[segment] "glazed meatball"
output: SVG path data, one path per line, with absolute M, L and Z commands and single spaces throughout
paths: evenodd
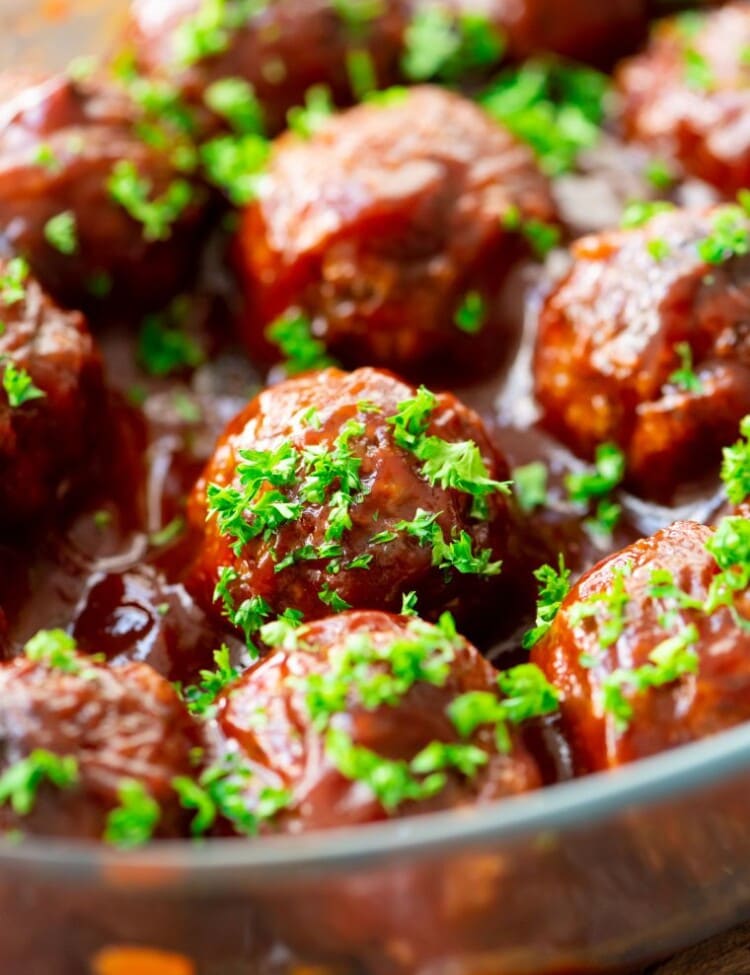
M 710 472 L 722 446 L 734 441 L 740 419 L 750 410 L 750 349 L 746 327 L 750 302 L 750 262 L 723 249 L 729 233 L 747 234 L 747 219 L 739 207 L 725 207 L 702 213 L 675 211 L 658 214 L 645 226 L 580 239 L 572 248 L 572 269 L 550 294 L 541 312 L 534 364 L 536 391 L 546 427 L 582 456 L 592 457 L 598 443 L 617 442 L 625 451 L 631 487 L 645 494 L 666 500 L 682 481 Z
M 604 770 L 717 732 L 750 719 L 750 600 L 747 593 L 749 539 L 747 519 L 727 518 L 715 529 L 690 522 L 678 522 L 606 559 L 584 576 L 565 598 L 551 628 L 534 649 L 532 657 L 560 692 L 562 717 L 581 769 Z
M 231 618 L 248 636 L 261 621 L 288 611 L 298 611 L 309 621 L 346 608 L 400 610 L 403 596 L 414 591 L 421 614 L 431 616 L 448 608 L 467 618 L 477 605 L 515 593 L 507 618 L 518 612 L 522 554 L 516 515 L 503 483 L 509 472 L 478 416 L 451 395 L 418 391 L 387 373 L 365 368 L 348 374 L 332 369 L 300 377 L 264 391 L 230 423 L 190 500 L 190 518 L 203 537 L 189 584 L 203 604 Z M 495 620 L 504 618 L 497 602 Z
M 141 69 L 148 74 L 163 74 L 176 84 L 189 102 L 200 103 L 209 84 L 226 77 L 239 77 L 250 83 L 263 106 L 267 130 L 273 134 L 285 128 L 287 109 L 304 102 L 307 89 L 316 84 L 327 84 L 338 102 L 349 103 L 354 98 L 347 68 L 347 56 L 353 51 L 365 51 L 370 55 L 379 85 L 389 85 L 396 75 L 404 22 L 404 4 L 399 0 L 390 0 L 374 13 L 370 4 L 339 4 L 331 0 L 274 0 L 233 24 L 231 12 L 226 11 L 223 37 L 200 27 L 207 19 L 202 0 L 163 0 L 158 5 L 148 0 L 134 0 L 131 16 L 133 43 Z M 208 36 L 208 45 L 200 43 Z
M 393 815 L 455 807 L 521 793 L 542 785 L 538 769 L 514 726 L 507 726 L 508 744 L 499 752 L 495 732 L 488 723 L 462 738 L 449 708 L 464 695 L 478 692 L 501 698 L 495 669 L 444 620 L 437 627 L 412 619 L 374 612 L 354 612 L 324 619 L 286 635 L 286 642 L 248 672 L 219 698 L 217 716 L 221 753 L 238 752 L 257 772 L 248 785 L 257 790 L 259 782 L 285 790 L 290 797 L 284 812 L 274 821 L 274 828 L 292 832 L 375 821 Z M 428 762 L 426 751 L 446 748 L 479 749 L 467 766 Z M 360 770 L 367 761 L 365 754 L 376 763 L 384 759 L 380 788 L 379 776 L 352 768 L 353 756 L 358 754 Z M 400 782 L 387 781 L 387 771 L 393 775 L 397 767 L 403 772 Z M 436 770 L 440 778 L 429 784 L 424 780 Z
M 172 786 L 173 777 L 192 775 L 191 750 L 200 745 L 198 732 L 172 687 L 145 664 L 132 664 L 111 668 L 72 651 L 63 633 L 40 633 L 29 645 L 28 654 L 0 667 L 0 830 L 17 829 L 34 834 L 100 839 L 104 834 L 109 814 L 120 805 L 120 790 L 125 782 L 136 781 L 162 808 L 155 836 L 178 836 L 185 820 Z M 10 784 L 24 778 L 19 770 L 30 768 L 37 787 L 29 807 L 17 808 Z M 51 653 L 38 652 L 55 646 Z
M 528 150 L 463 97 L 439 89 L 421 86 L 386 104 L 366 104 L 332 119 L 308 141 L 290 134 L 278 141 L 257 199 L 244 213 L 239 239 L 240 260 L 248 301 L 245 331 L 250 348 L 267 354 L 264 338 L 268 324 L 291 307 L 311 318 L 313 332 L 337 356 L 349 364 L 373 364 L 413 370 L 426 364 L 467 359 L 476 371 L 487 357 L 479 353 L 483 336 L 491 335 L 490 358 L 497 363 L 503 343 L 495 334 L 503 325 L 498 299 L 507 270 L 524 252 L 521 235 L 503 227 L 503 219 L 549 221 L 555 218 L 549 187 Z M 467 302 L 475 305 L 475 314 L 462 321 Z
M 172 295 L 192 269 L 199 248 L 203 193 L 192 181 L 176 171 L 167 150 L 155 147 L 138 135 L 138 115 L 128 95 L 92 81 L 79 83 L 65 77 L 55 77 L 19 86 L 0 106 L 0 251 L 26 256 L 45 287 L 63 302 L 78 307 L 105 298 L 153 308 Z
M 696 15 L 674 19 L 659 25 L 646 52 L 623 64 L 617 76 L 623 103 L 623 121 L 628 136 L 645 143 L 657 153 L 678 160 L 687 172 L 704 180 L 730 196 L 750 183 L 750 68 L 746 55 L 750 39 L 750 5 L 735 3 L 696 19 Z
M 557 0 L 444 0 L 443 4 L 436 0 L 412 0 L 415 13 L 441 9 L 460 15 L 480 15 L 498 28 L 507 45 L 508 55 L 521 60 L 537 53 L 549 52 L 600 63 L 614 52 L 624 52 L 639 39 L 646 21 L 644 0 L 612 0 L 605 4 L 595 5 L 589 0 L 569 0 L 564 5 Z
M 0 370 L 3 389 L 0 393 L 0 525 L 5 529 L 29 529 L 29 519 L 47 515 L 91 469 L 90 461 L 83 465 L 94 445 L 103 420 L 105 399 L 101 360 L 80 312 L 64 312 L 49 300 L 22 260 L 0 261 Z

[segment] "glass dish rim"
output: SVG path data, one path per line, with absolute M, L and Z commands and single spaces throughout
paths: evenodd
M 500 845 L 571 827 L 582 829 L 638 806 L 651 805 L 727 780 L 734 774 L 750 770 L 750 722 L 700 741 L 678 747 L 609 772 L 598 773 L 483 806 L 454 810 L 371 824 L 292 835 L 287 834 L 245 841 L 234 838 L 211 839 L 199 845 L 187 840 L 162 841 L 136 851 L 121 852 L 93 842 L 34 838 L 18 843 L 0 840 L 0 869 L 32 870 L 51 879 L 101 882 L 103 876 L 109 875 L 117 885 L 162 891 L 176 884 L 183 890 L 187 879 L 192 889 L 230 887 L 236 882 L 264 884 L 371 867 L 377 868 L 396 858 L 426 859 L 435 854 L 469 851 L 491 844 Z

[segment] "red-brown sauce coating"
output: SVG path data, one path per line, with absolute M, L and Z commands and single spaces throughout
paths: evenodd
M 352 607 L 399 611 L 403 595 L 415 591 L 420 614 L 429 618 L 448 609 L 470 624 L 473 606 L 514 594 L 518 607 L 518 593 L 524 590 L 522 534 L 512 500 L 499 490 L 487 496 L 487 516 L 471 517 L 472 497 L 457 489 L 428 483 L 414 454 L 396 444 L 390 418 L 397 413 L 399 404 L 414 397 L 417 389 L 380 370 L 362 369 L 349 374 L 331 369 L 290 380 L 263 392 L 229 424 L 191 498 L 189 512 L 194 529 L 202 535 L 198 555 L 190 577 L 190 586 L 205 607 L 219 615 L 221 605 L 212 595 L 224 567 L 233 569 L 237 577 L 229 588 L 235 607 L 254 597 L 262 597 L 275 615 L 292 608 L 301 611 L 307 621 L 326 615 L 330 611 L 319 595 L 327 587 Z M 348 421 L 362 424 L 362 431 L 350 441 L 365 492 L 350 508 L 351 526 L 340 539 L 343 551 L 335 561 L 320 559 L 299 560 L 277 572 L 276 565 L 307 545 L 320 550 L 333 509 L 329 499 L 320 504 L 305 503 L 299 517 L 280 526 L 268 541 L 261 535 L 234 551 L 235 537 L 222 533 L 215 514 L 211 515 L 207 496 L 210 485 L 237 487 L 243 451 L 269 451 L 290 444 L 299 451 L 320 447 L 332 452 Z M 475 551 L 490 549 L 492 561 L 503 560 L 502 573 L 489 577 L 445 571 L 433 565 L 433 548 L 397 527 L 403 521 L 411 522 L 421 510 L 433 516 L 447 540 L 467 531 Z M 452 443 L 474 441 L 492 480 L 504 481 L 509 473 L 503 457 L 492 444 L 480 418 L 449 393 L 439 394 L 426 432 Z M 383 544 L 372 545 L 372 537 L 390 531 L 396 536 Z M 360 556 L 372 556 L 366 567 L 347 568 Z M 512 621 L 513 599 L 505 608 Z M 288 500 L 296 501 L 296 487 Z
M 140 781 L 162 809 L 156 836 L 171 837 L 183 834 L 185 815 L 170 784 L 175 776 L 192 775 L 191 750 L 200 745 L 201 736 L 172 687 L 149 667 L 136 663 L 110 669 L 79 657 L 80 672 L 70 673 L 21 658 L 0 667 L 0 767 L 3 771 L 41 749 L 63 757 L 72 757 L 77 762 L 77 780 L 70 788 L 58 788 L 46 780 L 39 788 L 30 814 L 17 817 L 7 805 L 0 806 L 0 829 L 18 828 L 27 833 L 100 839 L 104 833 L 108 813 L 120 804 L 118 789 L 127 780 Z
M 675 211 L 657 215 L 643 228 L 607 232 L 579 240 L 572 247 L 572 268 L 547 297 L 540 314 L 534 365 L 535 388 L 545 427 L 585 458 L 592 458 L 597 445 L 610 440 L 625 450 L 630 484 L 641 494 L 668 499 L 675 488 L 714 469 L 722 448 L 736 439 L 739 421 L 750 409 L 750 356 L 746 325 L 750 299 L 750 266 L 745 257 L 736 257 L 712 267 L 699 256 L 698 245 L 712 234 L 717 211 L 701 212 Z M 673 378 L 680 371 L 683 344 L 688 346 L 698 387 L 686 388 Z M 657 256 L 648 248 L 655 241 L 667 254 Z
M 237 256 L 248 302 L 244 330 L 250 349 L 266 357 L 271 351 L 264 337 L 268 324 L 291 307 L 311 317 L 313 330 L 334 355 L 350 365 L 373 364 L 423 375 L 427 364 L 475 373 L 480 362 L 491 368 L 507 359 L 512 342 L 499 300 L 506 271 L 528 251 L 519 233 L 504 229 L 503 218 L 549 222 L 557 219 L 548 183 L 540 172 L 531 152 L 463 97 L 437 88 L 418 87 L 384 105 L 362 105 L 330 120 L 310 140 L 287 134 L 278 140 L 257 200 L 243 213 Z M 456 322 L 467 295 L 475 293 L 485 306 L 469 336 Z
M 617 79 L 623 102 L 622 118 L 628 136 L 647 144 L 654 152 L 676 159 L 687 172 L 709 182 L 729 196 L 750 183 L 750 71 L 745 54 L 750 38 L 750 10 L 745 3 L 732 3 L 696 21 L 673 19 L 658 25 L 645 52 L 624 63 L 617 72 Z
M 0 103 L 0 249 L 26 256 L 44 286 L 63 302 L 78 307 L 109 297 L 114 302 L 157 307 L 183 284 L 197 262 L 206 192 L 174 168 L 167 149 L 155 148 L 139 136 L 136 126 L 139 113 L 124 92 L 94 80 L 78 82 L 61 75 L 31 82 L 8 77 L 4 83 L 14 94 Z M 150 200 L 160 199 L 176 185 L 185 183 L 188 197 L 169 225 L 150 230 L 113 198 L 110 183 L 117 164 L 126 161 L 132 165 Z M 51 242 L 46 230 L 49 221 L 62 213 L 70 216 L 75 227 L 76 249 L 65 253 Z
M 296 650 L 275 649 L 226 691 L 219 703 L 217 720 L 222 750 L 236 749 L 257 768 L 264 779 L 289 790 L 294 798 L 272 828 L 295 832 L 381 820 L 389 814 L 369 791 L 341 774 L 326 754 L 325 735 L 314 723 L 305 701 L 304 680 L 312 674 L 325 675 L 330 672 L 332 660 L 355 641 L 363 639 L 382 649 L 398 640 L 410 639 L 409 620 L 374 612 L 351 612 L 312 623 L 299 631 Z M 497 693 L 496 671 L 472 646 L 459 638 L 445 683 L 439 687 L 422 681 L 415 683 L 395 706 L 383 705 L 373 710 L 364 707 L 353 689 L 346 710 L 334 719 L 335 726 L 345 732 L 356 747 L 365 748 L 390 761 L 410 761 L 431 743 L 457 744 L 461 742 L 446 710 L 458 696 L 473 691 Z M 445 787 L 431 799 L 404 802 L 397 812 L 401 815 L 485 802 L 537 788 L 541 783 L 540 772 L 517 731 L 512 731 L 510 752 L 498 752 L 492 729 L 483 728 L 470 741 L 488 754 L 487 762 L 473 778 L 451 770 Z
M 679 609 L 673 599 L 653 595 L 655 570 L 670 572 L 674 585 L 692 598 L 703 601 L 720 569 L 705 544 L 713 536 L 713 529 L 693 522 L 678 522 L 606 559 L 582 577 L 567 596 L 549 632 L 535 648 L 531 656 L 561 692 L 561 708 L 566 733 L 581 772 L 608 769 L 715 733 L 749 719 L 748 690 L 750 679 L 750 639 L 725 606 L 710 615 L 696 609 Z M 633 712 L 626 729 L 618 728 L 614 714 L 603 706 L 603 681 L 620 667 L 630 671 L 648 664 L 651 652 L 667 638 L 680 634 L 693 624 L 699 632 L 695 648 L 699 663 L 698 670 L 664 686 L 627 694 Z M 618 574 L 628 598 L 622 612 L 622 631 L 610 646 L 602 631 L 613 615 L 607 610 L 574 626 L 569 613 L 577 604 L 603 593 L 612 593 Z M 737 612 L 746 618 L 749 609 L 746 592 L 734 601 Z M 666 611 L 675 611 L 667 627 L 662 622 Z M 590 667 L 581 662 L 582 654 L 595 661 Z
M 25 532 L 33 529 L 35 520 L 47 521 L 72 488 L 86 476 L 83 470 L 104 428 L 106 400 L 101 358 L 80 312 L 65 312 L 53 304 L 23 266 L 0 260 L 0 280 L 4 281 L 0 291 L 0 368 L 7 389 L 9 374 L 29 377 L 33 388 L 18 394 L 23 399 L 13 406 L 6 390 L 0 397 L 0 521 L 4 531 Z

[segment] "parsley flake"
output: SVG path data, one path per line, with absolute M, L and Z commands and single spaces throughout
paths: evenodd
M 68 210 L 60 213 L 53 217 L 45 224 L 44 231 L 45 239 L 51 246 L 62 254 L 68 256 L 74 255 L 78 252 L 79 246 L 75 214 Z
M 25 369 L 18 367 L 8 358 L 0 358 L 0 363 L 4 363 L 3 385 L 9 404 L 12 409 L 18 408 L 29 402 L 47 397 L 45 392 L 35 386 L 30 375 Z

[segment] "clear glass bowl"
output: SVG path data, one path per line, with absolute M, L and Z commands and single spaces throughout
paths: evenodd
M 315 835 L 248 842 L 169 843 L 127 856 L 93 846 L 39 841 L 0 844 L 0 971 L 5 975 L 383 975 L 567 975 L 604 970 L 632 969 L 750 916 L 750 727 L 743 727 L 605 776 L 595 776 L 484 808 Z M 69 57 L 101 46 L 104 31 L 122 4 L 86 2 L 0 0 L 0 65 L 60 67 Z M 57 20 L 59 12 L 73 7 L 73 16 Z

